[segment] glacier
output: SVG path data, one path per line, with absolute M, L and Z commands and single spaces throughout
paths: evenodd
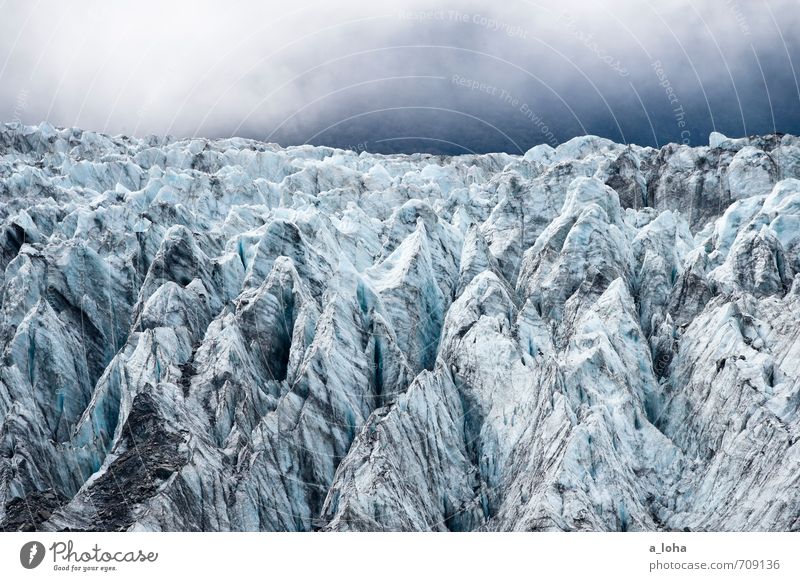
M 0 531 L 797 531 L 800 524 L 800 138 L 779 134 L 732 139 L 715 132 L 706 147 L 669 144 L 656 150 L 585 135 L 555 147 L 539 144 L 524 155 L 380 155 L 314 146 L 283 147 L 251 140 L 113 136 L 43 125 L 0 124 Z

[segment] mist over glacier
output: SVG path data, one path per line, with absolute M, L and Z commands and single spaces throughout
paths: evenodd
M 739 137 L 777 132 L 800 134 L 800 88 L 796 68 L 800 60 L 800 14 L 795 0 L 674 0 L 667 2 L 620 0 L 518 0 L 503 3 L 480 0 L 385 0 L 373 3 L 356 0 L 237 0 L 234 10 L 211 0 L 141 0 L 135 4 L 91 0 L 19 2 L 9 1 L 0 20 L 0 120 L 50 124 L 141 137 L 151 133 L 187 137 L 246 137 L 290 145 L 311 144 L 382 153 L 460 154 L 504 151 L 520 155 L 536 144 L 560 144 L 575 136 L 594 134 L 620 142 L 660 147 L 670 142 L 704 145 L 711 130 Z
M 0 125 L 0 527 L 4 530 L 598 530 L 798 530 L 800 526 L 800 180 L 800 138 L 776 134 L 737 140 L 714 133 L 709 146 L 639 147 L 588 136 L 514 155 L 377 155 L 324 147 L 285 147 L 243 139 L 130 138 L 73 129 Z

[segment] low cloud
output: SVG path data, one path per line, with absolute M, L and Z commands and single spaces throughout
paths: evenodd
M 587 132 L 619 140 L 658 146 L 669 141 L 705 142 L 712 128 L 734 136 L 746 133 L 800 132 L 800 91 L 794 66 L 800 64 L 799 14 L 794 0 L 690 0 L 671 2 L 608 0 L 591 4 L 574 0 L 528 2 L 516 0 L 502 6 L 477 1 L 309 2 L 187 2 L 14 1 L 4 4 L 0 33 L 0 119 L 74 126 L 113 133 L 221 136 L 239 135 L 290 144 L 309 142 L 381 152 L 406 151 L 458 152 L 500 150 L 520 152 L 537 143 L 556 143 Z

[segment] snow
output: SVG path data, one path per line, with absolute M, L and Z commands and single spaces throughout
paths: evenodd
M 7 508 L 20 496 L 33 506 L 47 490 L 59 501 L 34 525 L 41 530 L 678 530 L 791 530 L 800 519 L 800 443 L 800 142 L 793 136 L 732 139 L 712 132 L 708 148 L 669 144 L 658 150 L 583 135 L 555 148 L 540 144 L 521 156 L 495 154 L 454 157 L 375 155 L 309 146 L 286 148 L 244 139 L 130 139 L 44 125 L 37 127 L 0 125 L 0 344 L 0 529 L 18 529 L 30 524 Z

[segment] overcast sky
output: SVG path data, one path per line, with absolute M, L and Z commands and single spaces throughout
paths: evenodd
M 655 147 L 671 141 L 705 144 L 712 129 L 732 136 L 779 131 L 800 134 L 800 0 L 622 0 L 390 1 L 111 1 L 0 0 L 0 120 L 35 124 L 42 121 L 112 133 L 215 137 L 241 135 L 289 145 L 307 142 L 380 152 L 423 151 L 451 153 L 495 151 L 522 152 L 539 143 L 557 144 L 585 132 Z

